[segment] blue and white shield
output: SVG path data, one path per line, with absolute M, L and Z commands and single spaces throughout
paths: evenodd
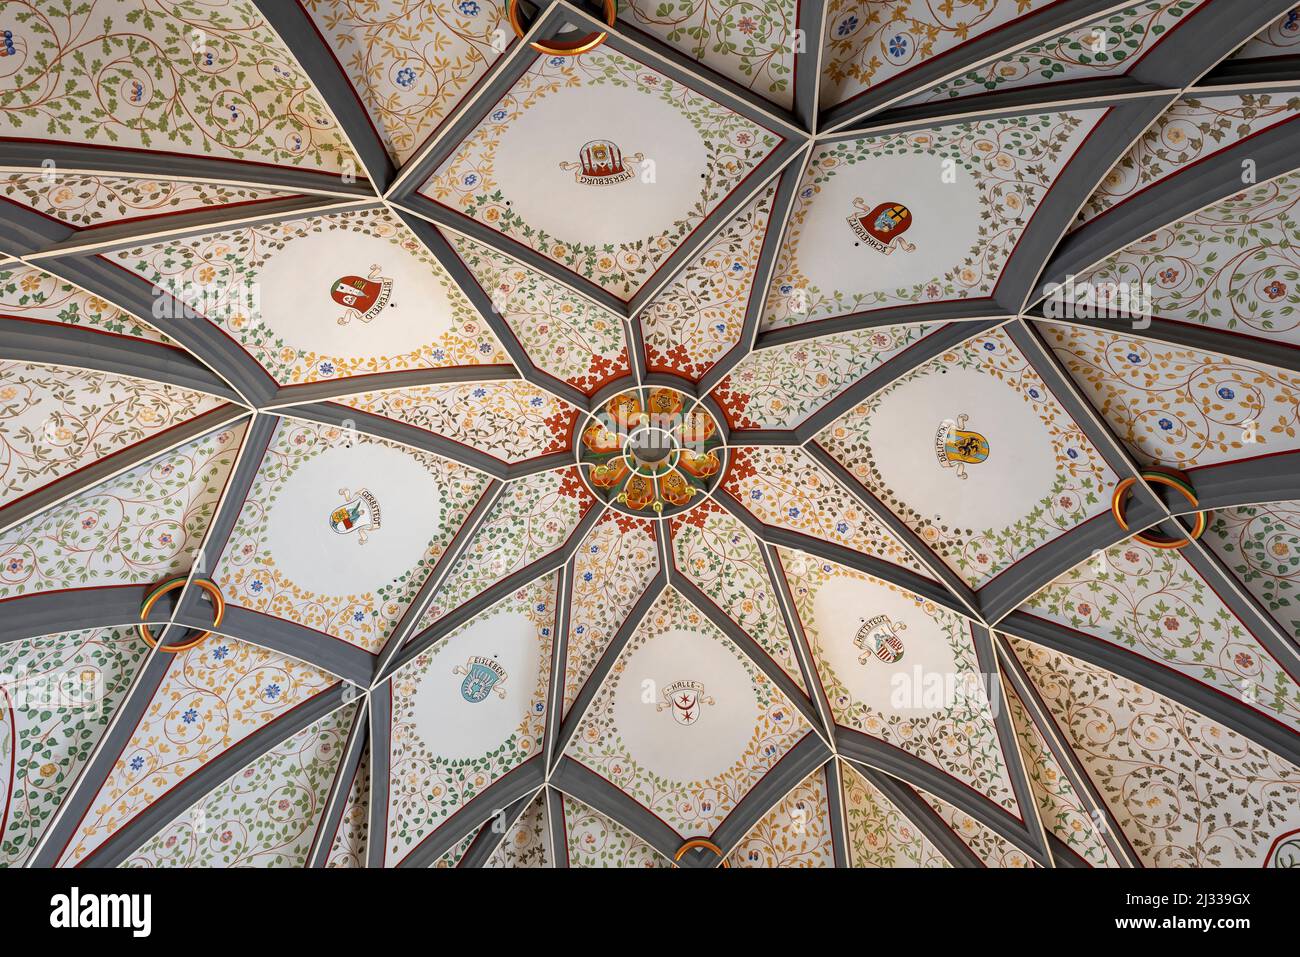
M 505 690 L 497 686 L 505 679 L 505 672 L 499 663 L 490 658 L 475 656 L 470 659 L 467 665 L 457 667 L 453 673 L 465 675 L 460 690 L 463 697 L 467 702 L 474 703 L 482 702 L 495 690 L 499 697 L 505 698 Z

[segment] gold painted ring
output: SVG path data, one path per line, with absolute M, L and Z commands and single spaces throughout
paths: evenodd
M 1177 490 L 1194 509 L 1200 504 L 1189 479 L 1184 473 L 1171 469 L 1146 468 L 1139 471 L 1143 480 Z M 1157 549 L 1180 549 L 1201 536 L 1208 524 L 1206 511 L 1198 511 L 1196 515 L 1195 524 L 1188 536 L 1176 539 L 1141 531 L 1133 536 L 1136 541 Z M 1138 479 L 1131 477 L 1122 480 L 1116 487 L 1112 497 L 1112 514 L 1123 531 L 1129 530 L 1126 514 L 1127 498 Z
M 158 647 L 159 652 L 178 653 L 195 647 L 213 633 L 210 631 L 203 631 L 195 638 L 182 644 L 174 645 L 159 645 L 148 624 L 144 622 L 159 599 L 164 595 L 179 588 L 183 588 L 189 579 L 187 576 L 180 576 L 163 582 L 154 588 L 146 597 L 142 604 L 140 616 L 142 623 L 137 626 L 140 637 L 151 647 Z M 215 612 L 212 627 L 220 625 L 224 615 L 225 603 L 219 588 L 209 579 L 195 577 L 192 582 L 209 595 L 215 607 Z
M 722 860 L 721 867 L 729 869 L 730 865 L 719 846 L 705 838 L 696 838 L 686 841 L 676 852 L 673 859 L 676 864 L 690 851 L 698 848 L 702 848 L 712 851 Z
M 544 55 L 563 56 L 574 56 L 589 52 L 604 43 L 608 36 L 608 32 L 593 32 L 573 41 L 530 42 L 531 48 Z M 517 37 L 523 38 L 525 31 L 518 10 L 519 0 L 508 0 L 507 13 L 510 24 Z M 617 13 L 616 0 L 603 0 L 604 14 L 608 26 L 613 27 L 616 21 Z

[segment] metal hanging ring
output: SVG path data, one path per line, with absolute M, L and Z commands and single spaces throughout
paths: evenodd
M 151 648 L 157 647 L 159 651 L 173 654 L 194 648 L 213 633 L 210 631 L 203 631 L 195 638 L 185 643 L 174 645 L 159 645 L 145 620 L 159 599 L 164 595 L 179 588 L 183 588 L 190 579 L 186 576 L 180 576 L 163 582 L 154 588 L 146 597 L 142 605 L 140 615 L 142 622 L 137 626 L 139 635 Z M 222 594 L 218 587 L 209 579 L 195 577 L 192 582 L 209 595 L 215 608 L 215 612 L 212 627 L 219 626 L 224 616 L 225 604 Z
M 600 31 L 591 33 L 572 41 L 530 41 L 531 48 L 541 54 L 566 57 L 575 56 L 589 52 L 604 43 L 608 36 L 607 32 Z M 519 0 L 507 0 L 507 15 L 511 26 L 517 37 L 522 39 L 525 34 L 525 27 L 521 20 L 518 8 Z M 617 16 L 617 0 L 603 0 L 604 16 L 608 27 L 614 27 Z
M 1143 480 L 1174 489 L 1186 499 L 1193 509 L 1200 504 L 1191 483 L 1183 473 L 1168 469 L 1147 468 L 1139 471 Z M 1180 549 L 1201 536 L 1208 524 L 1207 513 L 1198 510 L 1193 528 L 1188 536 L 1175 539 L 1148 532 L 1136 533 L 1133 537 L 1138 542 L 1157 549 Z M 1131 477 L 1122 480 L 1116 487 L 1112 497 L 1112 514 L 1122 529 L 1127 532 L 1130 528 L 1126 515 L 1127 501 L 1132 488 L 1139 479 Z
M 716 854 L 722 860 L 721 867 L 729 869 L 730 865 L 719 846 L 705 838 L 696 838 L 686 841 L 676 852 L 673 859 L 676 864 L 691 850 L 701 848 L 709 850 Z

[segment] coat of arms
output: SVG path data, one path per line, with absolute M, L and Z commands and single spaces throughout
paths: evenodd
M 915 245 L 902 238 L 902 234 L 912 225 L 913 217 L 908 207 L 893 201 L 882 203 L 869 209 L 864 199 L 858 197 L 853 200 L 855 212 L 846 219 L 855 235 L 864 243 L 888 255 L 897 247 L 906 252 L 914 251 Z
M 368 539 L 368 532 L 380 528 L 380 508 L 376 497 L 367 489 L 360 489 L 353 493 L 346 488 L 338 489 L 340 495 L 345 499 L 345 504 L 336 508 L 330 513 L 329 520 L 330 526 L 335 533 L 342 535 L 357 533 L 358 544 L 365 544 Z
M 671 709 L 674 721 L 683 726 L 690 726 L 698 721 L 702 705 L 715 705 L 715 700 L 704 693 L 704 685 L 699 681 L 681 680 L 667 685 L 661 693 L 664 700 L 656 705 L 657 712 Z
M 390 304 L 393 281 L 382 276 L 378 265 L 372 265 L 368 278 L 350 275 L 337 279 L 331 290 L 331 298 L 346 309 L 337 320 L 338 324 L 348 324 L 354 317 L 368 323 Z
M 902 659 L 904 652 L 903 642 L 897 633 L 906 630 L 906 623 L 893 623 L 886 615 L 878 615 L 871 618 L 859 618 L 860 624 L 853 642 L 862 652 L 858 659 L 859 664 L 866 664 L 873 656 L 887 664 L 892 664 Z
M 460 689 L 463 698 L 470 703 L 480 703 L 494 692 L 503 700 L 506 696 L 506 692 L 502 685 L 507 677 L 506 672 L 496 660 L 481 656 L 472 656 L 465 665 L 453 668 L 453 674 L 465 676 Z
M 990 454 L 990 446 L 986 437 L 980 433 L 966 429 L 969 416 L 961 413 L 954 422 L 948 419 L 941 423 L 936 433 L 935 444 L 936 456 L 941 467 L 955 469 L 959 478 L 963 479 L 967 478 L 966 466 L 984 462 Z
M 560 168 L 574 172 L 576 183 L 587 185 L 606 185 L 624 182 L 634 177 L 635 171 L 629 167 L 628 163 L 641 163 L 645 156 L 639 152 L 625 157 L 617 144 L 607 140 L 593 140 L 584 144 L 579 151 L 579 160 L 575 162 L 560 162 Z

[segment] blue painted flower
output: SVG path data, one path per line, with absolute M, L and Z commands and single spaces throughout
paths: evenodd
M 742 271 L 743 267 L 742 263 L 738 261 L 732 263 L 734 264 L 730 267 L 732 272 L 738 272 Z
M 193 724 L 197 719 L 198 715 L 196 709 L 190 708 L 183 713 L 182 718 L 183 723 L 187 724 Z
M 1141 362 L 1141 356 L 1135 352 L 1131 352 L 1125 357 L 1132 363 L 1137 364 Z
M 836 524 L 836 532 L 843 534 L 848 532 L 849 528 L 848 523 L 841 521 Z
M 1173 428 L 1173 422 L 1167 418 L 1161 418 L 1158 422 L 1158 426 L 1163 430 L 1167 431 Z
M 254 579 L 249 584 L 249 590 L 255 594 L 260 594 L 264 589 L 264 583 L 259 579 Z
M 846 36 L 852 32 L 857 28 L 859 21 L 856 16 L 850 16 L 842 20 L 838 26 L 836 31 L 838 36 L 842 37 Z
M 473 172 L 469 172 L 464 175 L 462 179 L 462 184 L 468 187 L 472 187 L 479 182 L 479 175 Z
M 549 627 L 543 627 L 541 630 L 541 635 L 544 637 L 549 637 L 551 630 Z
M 780 292 L 784 295 L 788 295 L 792 290 L 792 286 L 789 284 L 782 284 L 780 287 Z
M 543 612 L 547 609 L 545 603 L 538 603 L 536 606 L 536 611 Z
M 220 645 L 212 651 L 212 659 L 218 661 L 224 660 L 229 657 L 230 652 L 228 646 L 224 645 Z
M 1230 400 L 1235 398 L 1235 391 L 1225 385 L 1217 390 L 1219 397 L 1225 400 Z
M 480 11 L 480 5 L 474 0 L 461 0 L 457 8 L 462 15 L 469 17 L 476 16 Z
M 130 766 L 133 771 L 138 771 L 142 769 L 144 765 L 144 759 L 139 756 L 131 758 Z
M 585 633 L 586 629 L 585 625 L 578 625 L 575 629 L 575 634 L 581 635 Z
M 489 342 L 485 342 L 480 345 L 479 351 L 484 354 L 489 354 L 492 350 L 492 346 Z
M 473 390 L 473 396 L 476 398 L 481 398 L 485 397 L 487 393 L 486 389 L 480 387 Z
M 753 489 L 750 494 L 751 499 L 756 501 L 762 499 L 762 491 L 758 489 Z
M 435 349 L 432 354 L 434 360 L 439 361 L 443 360 L 445 357 L 445 351 L 442 349 Z
M 498 109 L 491 114 L 492 119 L 499 122 L 505 119 L 508 114 L 506 110 L 502 109 Z
M 983 348 L 987 351 L 994 351 L 996 347 L 995 343 L 990 341 L 983 344 Z
M 1034 399 L 1039 399 L 1041 395 L 1040 391 L 1035 388 L 1031 387 L 1028 391 L 1029 396 Z
M 565 62 L 565 57 L 556 56 L 551 58 L 549 62 L 553 66 L 562 66 Z
M 278 698 L 282 691 L 281 687 L 276 683 L 273 683 L 266 686 L 263 691 L 264 697 L 268 700 L 274 700 Z
M 1075 448 L 1070 448 L 1066 450 L 1067 456 L 1072 459 L 1078 459 L 1079 453 Z
M 531 399 L 529 404 L 533 407 L 541 407 L 544 403 L 544 399 L 539 396 Z
M 408 89 L 415 84 L 417 76 L 415 70 L 410 67 L 404 67 L 397 72 L 395 78 L 395 82 L 404 89 Z
M 908 48 L 908 43 L 906 35 L 896 35 L 889 40 L 888 47 L 890 55 L 897 58 L 906 55 Z
M 583 578 L 584 581 L 589 582 L 593 580 L 594 576 L 592 572 L 589 571 L 584 573 Z
M 793 506 L 789 508 L 788 513 L 791 518 L 798 518 L 801 513 L 798 507 Z
M 319 364 L 319 370 L 322 375 L 330 376 L 334 374 L 335 368 L 331 362 L 325 361 Z
M 359 623 L 365 620 L 366 614 L 363 610 L 358 610 L 354 612 L 352 617 L 353 621 Z

